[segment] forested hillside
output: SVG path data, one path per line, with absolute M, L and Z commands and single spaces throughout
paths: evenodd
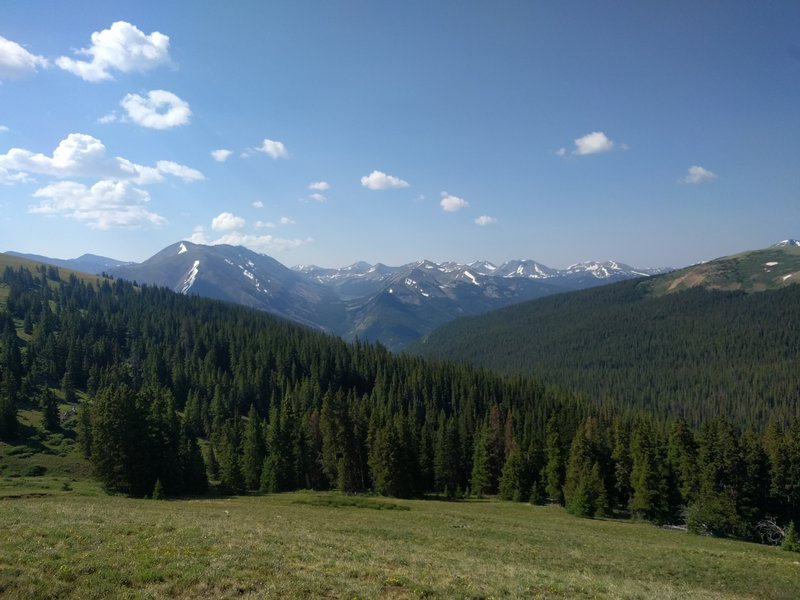
M 120 281 L 84 281 L 71 274 L 65 282 L 56 268 L 5 268 L 0 289 L 0 440 L 18 439 L 16 413 L 21 407 L 41 409 L 45 428 L 60 429 L 65 413 L 77 412 L 79 443 L 107 490 L 135 495 L 200 493 L 210 483 L 229 493 L 337 488 L 350 493 L 371 490 L 394 496 L 498 494 L 505 499 L 560 502 L 577 515 L 594 516 L 622 511 L 658 522 L 688 522 L 694 530 L 757 538 L 757 522 L 771 514 L 783 528 L 800 510 L 800 421 L 779 417 L 763 430 L 738 429 L 717 415 L 725 413 L 720 403 L 712 420 L 700 412 L 694 429 L 674 413 L 635 411 L 593 397 L 585 401 L 528 377 L 505 378 L 471 367 L 391 355 L 381 346 L 345 342 L 248 309 Z M 635 284 L 617 288 L 635 297 Z
M 800 397 L 800 288 L 796 285 L 757 293 L 711 290 L 699 287 L 659 296 L 651 294 L 651 286 L 659 285 L 661 278 L 621 283 L 542 299 L 496 311 L 479 317 L 461 319 L 441 327 L 414 349 L 424 356 L 466 361 L 503 373 L 532 373 L 548 382 L 584 392 L 588 397 L 664 415 L 680 415 L 695 426 L 723 413 L 739 426 L 763 426 L 772 418 L 782 421 L 797 416 Z

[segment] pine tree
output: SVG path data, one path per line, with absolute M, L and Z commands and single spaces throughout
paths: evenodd
M 781 545 L 781 548 L 786 551 L 796 552 L 800 552 L 800 540 L 796 531 L 794 521 L 791 521 L 787 529 L 785 537 Z
M 492 493 L 491 455 L 488 424 L 484 424 L 481 428 L 474 445 L 471 480 L 470 479 L 471 493 L 479 497 Z
M 658 450 L 656 436 L 652 429 L 649 419 L 641 418 L 635 423 L 631 436 L 631 448 L 630 453 L 632 462 L 630 479 L 632 492 L 630 506 L 632 513 L 640 518 L 656 521 L 661 521 L 666 515 L 666 483 L 662 472 L 663 466 Z
M 565 504 L 568 511 L 579 516 L 589 517 L 608 514 L 609 510 L 607 492 L 600 466 L 601 455 L 596 420 L 589 416 L 577 430 L 572 443 L 565 476 L 564 490 Z
M 686 505 L 693 498 L 697 491 L 698 483 L 696 456 L 696 450 L 693 436 L 686 421 L 678 418 L 671 426 L 668 444 L 668 459 L 671 470 L 675 475 L 682 503 Z
M 551 500 L 563 506 L 565 502 L 563 489 L 565 473 L 565 467 L 561 444 L 558 422 L 556 415 L 554 413 L 547 422 L 546 431 L 546 463 L 542 475 L 542 479 L 545 485 L 545 492 Z
M 453 418 L 447 420 L 442 412 L 440 416 L 437 430 L 434 454 L 434 470 L 436 491 L 442 493 L 451 498 L 456 495 L 460 482 L 460 465 L 459 450 L 460 444 L 457 424 Z
M 242 493 L 245 489 L 244 478 L 242 473 L 240 447 L 240 436 L 238 420 L 236 419 L 223 424 L 218 440 L 218 449 L 215 453 L 218 457 L 219 463 L 220 485 L 222 490 L 227 493 L 234 494 Z
M 60 427 L 60 418 L 57 399 L 48 386 L 45 385 L 42 390 L 39 401 L 42 409 L 43 421 L 44 428 L 50 431 L 57 431 Z
M 528 468 L 521 451 L 518 447 L 513 446 L 503 467 L 499 488 L 499 495 L 501 499 L 519 502 L 525 502 L 530 498 L 531 488 L 532 484 L 528 475 Z
M 613 442 L 612 458 L 614 465 L 614 502 L 617 507 L 628 508 L 632 496 L 631 481 L 631 473 L 632 465 L 630 453 L 630 432 L 628 423 L 616 418 L 612 426 Z
M 156 500 L 161 500 L 165 499 L 165 496 L 162 484 L 160 478 L 156 480 L 152 493 L 151 499 Z
M 192 428 L 185 421 L 182 425 L 181 432 L 179 458 L 182 475 L 182 480 L 184 484 L 184 492 L 192 494 L 199 494 L 205 492 L 208 487 L 207 468 Z
M 261 476 L 261 471 L 264 460 L 263 439 L 260 421 L 254 405 L 251 405 L 244 431 L 242 446 L 243 457 L 242 462 L 243 473 L 245 485 L 248 490 L 255 490 L 259 488 Z

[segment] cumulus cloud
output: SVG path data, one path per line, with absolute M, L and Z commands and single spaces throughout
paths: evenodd
M 218 149 L 211 152 L 211 155 L 214 160 L 218 162 L 225 162 L 229 158 L 232 153 L 232 151 L 228 149 Z
M 399 189 L 409 187 L 409 183 L 401 179 L 374 169 L 369 175 L 361 177 L 361 185 L 369 189 L 374 190 Z
M 267 253 L 277 251 L 283 251 L 299 247 L 308 244 L 313 243 L 313 238 L 299 239 L 287 239 L 278 237 L 271 235 L 260 235 L 250 234 L 237 231 L 226 234 L 210 243 L 216 245 L 222 244 L 237 245 L 244 246 L 254 251 L 261 253 Z
M 596 131 L 575 139 L 574 142 L 575 148 L 572 152 L 573 155 L 580 156 L 588 155 L 605 152 L 609 152 L 615 148 L 615 143 L 607 137 L 605 133 L 600 131 Z M 557 155 L 562 157 L 566 155 L 566 148 L 561 148 L 555 152 Z
M 486 226 L 491 225 L 497 223 L 497 219 L 493 217 L 486 215 L 482 215 L 475 219 L 474 221 L 477 225 L 482 226 Z
M 309 184 L 308 189 L 313 191 L 322 192 L 326 191 L 330 189 L 330 184 L 325 181 L 316 181 Z
M 11 130 L 8 127 L 4 125 L 0 125 L 0 133 L 5 133 Z
M 210 244 L 210 240 L 207 235 L 203 226 L 199 225 L 195 227 L 193 232 L 189 239 L 190 242 L 197 244 L 206 245 Z
M 32 54 L 19 44 L 0 36 L 0 81 L 5 80 L 16 79 L 36 72 L 40 68 L 46 68 L 49 62 L 44 57 Z
M 98 118 L 97 122 L 101 124 L 108 124 L 116 122 L 118 119 L 118 115 L 114 112 L 105 115 L 99 118 Z
M 260 221 L 260 220 L 255 222 L 255 224 L 254 224 L 256 228 L 275 228 L 278 226 L 273 222 L 272 222 Z
M 78 133 L 71 133 L 65 139 L 61 140 L 51 156 L 19 148 L 12 148 L 5 154 L 0 154 L 0 167 L 10 172 L 35 173 L 63 178 L 68 177 L 89 177 L 119 180 L 129 180 L 139 184 L 149 184 L 164 181 L 164 174 L 179 176 L 186 181 L 203 179 L 202 174 L 198 171 L 171 161 L 159 161 L 155 167 L 140 165 L 122 157 L 108 157 L 105 145 L 98 139 L 86 134 Z
M 684 183 L 691 184 L 697 184 L 712 181 L 718 178 L 716 174 L 709 170 L 708 170 L 701 166 L 697 165 L 689 167 L 687 175 L 680 180 Z
M 82 78 L 87 81 L 96 82 L 115 79 L 110 71 L 118 71 L 122 73 L 145 72 L 169 61 L 169 37 L 158 32 L 146 35 L 134 25 L 124 21 L 112 23 L 111 28 L 92 33 L 90 47 L 74 51 L 79 56 L 89 57 L 88 61 L 61 56 L 56 61 L 57 66 Z
M 281 225 L 290 225 L 295 224 L 295 221 L 288 217 L 284 216 L 282 218 L 281 216 L 280 221 L 279 221 Z
M 212 220 L 212 229 L 216 231 L 229 231 L 238 229 L 244 226 L 246 222 L 245 219 L 236 216 L 229 212 L 223 212 Z
M 205 180 L 204 176 L 200 171 L 172 161 L 161 160 L 156 162 L 156 166 L 159 172 L 177 177 L 188 183 L 194 181 Z
M 470 205 L 467 201 L 459 197 L 449 194 L 446 192 L 441 192 L 442 198 L 440 202 L 441 208 L 446 212 L 456 212 Z
M 12 173 L 0 166 L 0 185 L 13 185 L 19 183 L 25 183 L 33 181 L 33 179 L 29 177 L 27 173 L 20 172 Z
M 150 90 L 145 97 L 135 94 L 127 94 L 119 104 L 125 109 L 130 120 L 141 126 L 161 130 L 188 124 L 192 113 L 188 103 L 171 92 L 163 90 Z
M 253 207 L 258 208 L 263 208 L 264 205 L 262 201 L 254 201 L 252 204 Z
M 268 139 L 264 139 L 261 146 L 253 149 L 266 154 L 273 158 L 273 159 L 288 158 L 288 152 L 285 146 L 282 142 Z
M 611 151 L 614 147 L 614 143 L 601 131 L 590 133 L 574 140 L 576 148 L 572 154 L 585 155 Z
M 323 194 L 319 193 L 313 193 L 309 195 L 309 199 L 322 203 L 322 202 L 326 202 L 327 198 Z
M 30 207 L 29 213 L 66 217 L 84 222 L 91 228 L 104 230 L 112 228 L 137 228 L 143 225 L 163 225 L 167 220 L 158 214 L 148 211 L 146 207 L 150 199 L 148 192 L 133 186 L 132 182 L 101 180 L 89 188 L 83 184 L 71 181 L 61 181 L 36 190 L 34 197 L 42 200 L 38 205 Z

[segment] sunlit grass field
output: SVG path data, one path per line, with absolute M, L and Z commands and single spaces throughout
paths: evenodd
M 20 477 L 0 482 L 5 489 L 0 505 L 0 598 L 425 598 L 800 598 L 800 555 L 754 544 L 699 537 L 642 524 L 573 518 L 561 509 L 495 501 L 408 501 L 307 492 L 265 496 L 159 501 L 106 496 L 87 484 L 65 491 L 57 479 L 41 478 L 38 487 Z
M 42 429 L 40 411 L 29 408 L 19 411 L 22 433 L 17 443 L 0 443 L 0 599 L 187 598 L 633 598 L 800 599 L 800 555 L 755 544 L 699 537 L 650 525 L 617 520 L 582 520 L 569 515 L 562 509 L 488 500 L 461 501 L 413 500 L 307 492 L 264 496 L 220 497 L 159 501 L 107 496 L 91 478 L 91 467 L 80 455 L 72 428 L 53 434 Z M 70 405 L 61 404 L 61 412 L 69 414 Z

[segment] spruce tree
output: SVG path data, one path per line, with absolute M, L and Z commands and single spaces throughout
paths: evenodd
M 259 489 L 261 475 L 261 471 L 264 460 L 263 439 L 260 421 L 254 405 L 251 405 L 248 415 L 244 431 L 242 446 L 243 459 L 242 460 L 242 466 L 245 485 L 248 490 L 254 490 Z
M 519 448 L 514 446 L 511 450 L 503 467 L 499 488 L 499 495 L 501 499 L 522 502 L 529 501 L 531 490 L 531 482 L 528 476 L 528 470 L 526 462 Z
M 785 537 L 781 545 L 781 548 L 786 551 L 796 552 L 800 552 L 800 540 L 796 531 L 794 521 L 791 521 L 787 529 Z
M 39 403 L 42 409 L 43 423 L 45 429 L 52 432 L 57 431 L 60 427 L 60 418 L 57 399 L 50 389 L 46 384 L 41 391 Z
M 558 420 L 555 414 L 550 417 L 547 423 L 546 430 L 546 463 L 542 473 L 542 480 L 545 485 L 544 491 L 551 500 L 559 504 L 564 505 L 564 495 L 563 491 L 565 471 L 565 463 L 562 451 Z
M 492 492 L 491 455 L 488 424 L 484 424 L 481 428 L 474 445 L 471 479 L 470 481 L 471 491 L 476 497 L 481 497 Z

